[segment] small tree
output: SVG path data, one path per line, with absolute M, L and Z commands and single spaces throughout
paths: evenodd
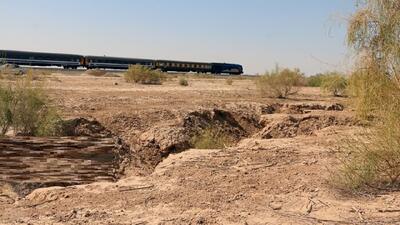
M 274 71 L 268 72 L 264 75 L 259 77 L 256 81 L 257 88 L 259 89 L 260 93 L 264 96 L 279 98 L 286 98 L 290 95 L 296 94 L 298 91 L 300 86 L 304 84 L 304 74 L 298 69 L 290 70 L 292 69 L 285 69 L 281 70 L 277 67 Z
M 336 72 L 332 72 L 324 76 L 321 83 L 321 87 L 324 91 L 329 93 L 336 97 L 343 96 L 346 90 L 347 84 L 347 80 L 345 76 L 341 74 Z
M 359 8 L 350 21 L 348 31 L 348 42 L 358 55 L 359 60 L 356 71 L 350 78 L 350 94 L 355 99 L 358 115 L 373 115 L 376 119 L 372 121 L 372 129 L 361 136 L 349 140 L 348 145 L 342 146 L 346 153 L 342 158 L 342 164 L 338 165 L 338 169 L 334 175 L 336 184 L 341 184 L 342 187 L 355 189 L 375 187 L 382 188 L 398 187 L 400 182 L 400 78 L 400 0 L 366 0 L 360 2 Z

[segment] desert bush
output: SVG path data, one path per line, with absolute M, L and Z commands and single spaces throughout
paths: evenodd
M 191 144 L 193 148 L 200 149 L 222 149 L 233 144 L 233 139 L 225 132 L 219 128 L 211 126 L 205 129 L 194 136 L 191 140 Z
M 313 75 L 306 78 L 306 86 L 311 87 L 321 87 L 322 82 L 324 78 L 327 75 L 323 74 L 319 73 L 320 74 Z
M 289 69 L 282 69 L 276 68 L 273 72 L 268 72 L 264 75 L 260 76 L 256 81 L 256 85 L 261 94 L 264 96 L 279 98 L 286 98 L 291 95 L 296 94 L 298 91 L 300 86 L 304 84 L 304 76 L 298 68 L 293 70 Z
M 360 7 L 350 20 L 348 31 L 348 42 L 358 55 L 359 59 L 355 73 L 350 77 L 349 88 L 349 94 L 353 97 L 358 115 L 365 117 L 373 116 L 372 128 L 363 134 L 353 138 L 342 146 L 345 153 L 342 157 L 341 163 L 333 176 L 333 181 L 347 189 L 359 189 L 371 187 L 376 188 L 391 188 L 399 185 L 400 169 L 400 120 L 400 81 L 400 38 L 399 34 L 400 26 L 400 1 L 367 0 L 361 3 Z
M 188 86 L 189 84 L 187 79 L 183 77 L 180 77 L 179 80 L 179 85 L 182 86 Z
M 1 134 L 5 135 L 12 126 L 15 134 L 21 135 L 38 136 L 51 136 L 55 134 L 58 126 L 61 122 L 61 118 L 57 114 L 54 109 L 49 106 L 48 101 L 43 89 L 41 87 L 33 85 L 31 80 L 24 78 L 16 82 L 15 86 L 0 87 L 0 118 Z
M 321 89 L 328 93 L 332 94 L 334 96 L 343 96 L 345 93 L 348 84 L 347 80 L 345 76 L 337 72 L 333 72 L 326 74 L 323 78 L 321 84 Z
M 226 84 L 229 85 L 233 85 L 234 80 L 231 78 L 227 78 L 226 80 Z
M 145 66 L 137 65 L 132 65 L 124 75 L 126 82 L 133 83 L 147 84 L 156 85 L 160 85 L 165 78 L 164 74 L 160 71 L 156 70 L 152 70 L 151 68 Z

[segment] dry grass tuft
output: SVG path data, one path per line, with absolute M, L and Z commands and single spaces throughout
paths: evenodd
M 234 81 L 233 79 L 229 77 L 229 78 L 226 79 L 226 84 L 229 85 L 233 85 Z
M 179 80 L 179 85 L 182 86 L 189 86 L 188 80 L 184 77 L 180 77 Z
M 193 148 L 200 149 L 222 149 L 232 145 L 234 142 L 233 138 L 231 137 L 222 130 L 221 129 L 216 127 L 210 126 L 200 132 L 191 139 L 191 144 Z

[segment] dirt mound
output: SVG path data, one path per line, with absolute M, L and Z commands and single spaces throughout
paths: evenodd
M 334 116 L 328 116 L 311 115 L 307 116 L 299 116 L 301 117 L 287 116 L 273 121 L 265 127 L 262 131 L 255 135 L 255 137 L 260 138 L 266 139 L 277 138 L 290 138 L 295 137 L 299 135 L 313 135 L 315 131 L 320 130 L 324 128 L 336 125 L 348 125 L 353 123 L 351 119 L 348 118 L 344 119 L 340 119 Z
M 63 131 L 63 136 L 75 136 L 96 137 L 101 138 L 112 137 L 112 133 L 96 120 L 90 120 L 83 118 L 75 118 L 77 119 L 73 119 L 65 121 L 64 120 Z
M 85 74 L 93 76 L 104 77 L 119 77 L 118 75 L 105 70 L 95 69 L 90 69 L 85 72 Z

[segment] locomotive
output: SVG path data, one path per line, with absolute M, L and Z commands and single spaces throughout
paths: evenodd
M 109 57 L 105 56 L 88 56 L 69 54 L 53 53 L 33 52 L 6 50 L 0 50 L 0 63 L 5 63 L 17 65 L 32 66 L 53 66 L 62 67 L 66 69 L 76 69 L 79 67 L 83 67 L 87 69 L 119 69 L 124 70 L 128 69 L 130 65 L 142 65 L 154 69 L 158 69 L 164 72 L 192 72 L 203 73 L 224 74 L 239 75 L 243 73 L 243 68 L 240 64 L 218 63 L 192 62 L 186 61 L 159 60 L 132 58 Z

